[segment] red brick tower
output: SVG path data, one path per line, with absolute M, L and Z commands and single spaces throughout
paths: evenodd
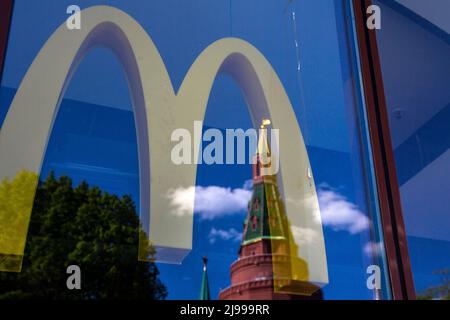
M 264 165 L 260 161 L 262 152 L 270 153 L 266 137 L 260 134 L 256 158 L 256 162 L 253 166 L 253 193 L 249 203 L 247 216 L 245 220 L 242 240 L 239 252 L 239 258 L 230 266 L 231 285 L 219 293 L 219 300 L 257 300 L 290 299 L 322 299 L 322 291 L 311 283 L 292 281 L 290 269 L 294 266 L 307 272 L 306 263 L 291 252 L 297 252 L 297 246 L 291 242 L 292 236 L 282 200 L 278 188 L 276 175 L 261 175 L 261 170 Z

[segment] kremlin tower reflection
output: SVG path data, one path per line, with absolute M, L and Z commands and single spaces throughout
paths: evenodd
M 263 153 L 271 156 L 266 134 L 260 134 L 255 164 L 253 164 L 253 191 L 244 225 L 242 240 L 239 251 L 239 257 L 230 267 L 231 285 L 219 293 L 219 300 L 299 300 L 322 299 L 322 291 L 313 284 L 303 281 L 293 280 L 293 274 L 302 274 L 307 276 L 308 268 L 305 262 L 297 256 L 297 246 L 293 239 L 279 190 L 276 175 L 262 175 L 262 170 L 266 162 L 261 160 Z M 266 124 L 270 124 L 269 120 L 264 120 L 261 129 Z

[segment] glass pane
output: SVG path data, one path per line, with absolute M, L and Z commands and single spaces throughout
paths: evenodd
M 450 188 L 450 151 L 450 133 L 448 124 L 450 119 L 450 41 L 448 19 L 450 5 L 448 1 L 435 1 L 432 5 L 417 1 L 379 1 L 383 18 L 382 27 L 377 34 L 392 140 L 400 189 L 402 207 L 416 292 L 419 299 L 442 298 L 449 298 L 449 286 L 448 275 L 450 264 L 450 226 L 448 192 Z
M 2 269 L 0 296 L 20 291 L 48 297 L 100 298 L 121 296 L 179 299 L 390 299 L 390 291 L 373 172 L 354 36 L 353 15 L 349 2 L 325 1 L 190 0 L 132 1 L 84 1 L 81 13 L 66 14 L 71 1 L 47 1 L 35 2 L 16 0 L 1 88 L 0 176 L 3 180 L 0 228 L 10 237 L 1 239 Z M 67 266 L 77 265 L 83 274 L 81 290 L 67 291 Z M 45 276 L 51 284 L 48 291 L 36 291 L 44 277 L 35 268 L 48 270 Z

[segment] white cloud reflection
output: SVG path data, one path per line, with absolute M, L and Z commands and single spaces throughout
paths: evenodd
M 369 257 L 382 257 L 384 250 L 384 246 L 382 242 L 368 242 L 364 247 L 363 252 Z
M 320 207 L 322 222 L 324 226 L 328 226 L 337 231 L 346 231 L 352 234 L 356 234 L 368 229 L 370 225 L 370 222 L 367 216 L 362 212 L 361 212 L 355 204 L 349 201 L 342 195 L 332 190 L 327 190 L 321 189 L 318 193 L 318 198 Z
M 242 233 L 238 232 L 236 229 L 232 228 L 228 229 L 228 230 L 212 228 L 208 236 L 209 241 L 212 245 L 214 243 L 219 239 L 225 241 L 240 242 L 242 238 Z
M 170 200 L 173 214 L 181 216 L 194 212 L 192 207 L 194 196 L 195 198 L 195 213 L 199 215 L 201 219 L 207 220 L 211 220 L 234 214 L 245 213 L 252 194 L 252 185 L 251 180 L 245 182 L 242 188 L 231 188 L 216 186 L 193 186 L 186 188 L 180 187 L 169 191 L 167 195 Z M 346 199 L 347 198 L 334 190 L 322 187 L 318 191 L 318 199 L 320 207 L 320 214 L 323 225 L 330 227 L 337 231 L 346 231 L 352 234 L 358 234 L 370 228 L 370 221 L 366 215 L 353 203 Z M 309 242 L 315 236 L 306 230 L 295 230 L 304 235 L 304 242 Z
M 316 231 L 309 228 L 305 228 L 296 226 L 291 226 L 291 231 L 294 238 L 296 242 L 296 244 L 300 246 L 305 245 L 311 244 L 317 241 L 317 239 L 318 235 Z
M 211 220 L 228 215 L 245 212 L 252 194 L 251 185 L 246 181 L 243 187 L 235 189 L 217 186 L 193 186 L 186 188 L 181 187 L 169 190 L 167 195 L 171 201 L 172 211 L 175 215 L 182 216 L 193 212 L 192 207 L 194 196 L 195 198 L 195 213 L 200 215 L 201 219 L 207 220 Z

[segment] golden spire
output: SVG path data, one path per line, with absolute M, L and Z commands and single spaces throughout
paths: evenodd
M 262 129 L 266 128 L 264 127 L 271 124 L 271 121 L 268 119 L 263 119 L 260 128 L 261 126 L 261 130 Z
M 268 119 L 262 119 L 261 125 L 260 126 L 258 142 L 257 154 L 261 157 L 270 157 L 270 149 L 268 144 L 267 135 L 267 131 L 266 126 L 270 125 L 271 121 Z

